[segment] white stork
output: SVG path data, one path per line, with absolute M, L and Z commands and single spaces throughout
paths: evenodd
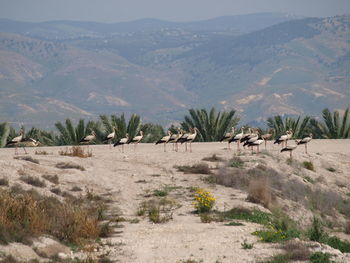
M 289 130 L 285 133 L 287 134 L 282 135 L 277 139 L 275 140 L 274 144 L 281 144 L 282 142 L 282 149 L 284 145 L 289 138 L 291 138 L 290 132 Z
M 170 131 L 168 131 L 168 135 L 163 137 L 155 143 L 156 145 L 159 144 L 163 143 L 164 145 L 164 152 L 166 152 L 166 145 L 169 141 L 172 135 Z
M 288 151 L 290 152 L 290 159 L 292 159 L 292 152 L 296 149 L 298 145 L 290 145 L 292 146 L 287 146 L 281 149 L 281 152 Z
M 15 137 L 8 142 L 7 142 L 6 146 L 13 146 L 14 144 L 15 148 L 15 155 L 19 154 L 18 153 L 18 146 L 23 140 L 24 131 L 22 128 L 19 132 L 20 135 L 16 137 Z M 24 146 L 23 148 L 25 152 L 26 155 L 27 153 L 27 152 Z
M 190 144 L 190 152 L 192 152 L 191 144 L 193 140 L 194 141 L 197 135 L 197 131 L 198 133 L 199 131 L 196 127 L 194 128 L 193 129 L 194 132 L 189 135 L 188 136 L 185 141 L 180 142 L 182 143 L 185 142 L 185 143 L 189 142 Z M 186 146 L 186 150 L 187 152 L 187 148 Z
M 136 150 L 136 147 L 138 143 L 142 140 L 143 136 L 143 131 L 140 131 L 140 135 L 136 136 L 131 140 L 128 142 L 126 143 L 128 144 L 133 143 L 134 145 L 134 150 Z
M 237 150 L 239 150 L 240 140 L 243 138 L 244 134 L 244 127 L 241 127 L 241 133 L 237 134 L 230 139 L 229 142 L 229 143 L 233 142 L 237 142 Z
M 125 137 L 120 139 L 119 141 L 114 144 L 114 147 L 121 145 L 122 145 L 122 151 L 124 154 L 124 144 L 126 144 L 128 142 L 129 138 L 128 132 Z
M 188 135 L 189 137 L 192 133 L 192 128 L 190 128 L 190 132 L 188 133 L 184 133 L 183 129 L 182 132 L 181 138 L 180 136 L 177 141 L 177 142 L 181 143 L 181 144 L 185 142 L 185 150 L 187 153 L 187 141 Z
M 107 142 L 110 146 L 111 149 L 111 143 L 115 136 L 116 132 L 116 128 L 114 127 L 112 128 L 113 132 L 108 134 L 104 139 L 103 142 Z
M 309 136 L 305 137 L 301 140 L 300 141 L 296 141 L 297 145 L 304 144 L 305 144 L 305 151 L 306 155 L 308 153 L 307 150 L 307 144 L 312 140 L 313 136 L 312 132 L 311 134 L 310 132 Z
M 79 144 L 87 144 L 88 146 L 87 146 L 89 150 L 89 144 L 90 143 L 94 140 L 96 139 L 96 134 L 93 130 L 91 133 L 91 134 L 86 136 L 80 140 Z
M 230 139 L 234 136 L 235 130 L 235 128 L 234 127 L 230 128 L 233 130 L 230 132 L 225 133 L 225 135 L 221 138 L 220 142 L 225 141 L 229 142 L 228 143 L 228 149 L 230 149 Z
M 249 142 L 248 147 L 251 147 L 252 153 L 253 155 L 253 147 L 256 146 L 257 148 L 257 155 L 259 152 L 259 147 L 264 141 L 264 139 L 260 138 L 258 138 L 258 139 L 251 142 Z

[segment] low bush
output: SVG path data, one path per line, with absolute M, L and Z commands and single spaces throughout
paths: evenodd
M 35 159 L 30 156 L 15 156 L 14 159 L 27 161 L 37 164 L 41 163 L 38 161 L 40 160 Z
M 104 207 L 98 203 L 89 201 L 84 198 L 66 200 L 62 202 L 55 198 L 42 196 L 34 191 L 23 191 L 21 188 L 16 190 L 11 188 L 11 191 L 0 190 L 0 243 L 5 244 L 12 242 L 27 242 L 31 238 L 45 234 L 51 235 L 62 241 L 77 244 L 82 244 L 87 240 L 97 238 L 101 232 L 101 228 L 98 223 L 100 210 Z M 19 190 L 21 194 L 17 194 Z
M 304 161 L 303 163 L 303 167 L 306 169 L 313 171 L 315 171 L 315 169 L 313 163 L 309 161 Z
M 244 161 L 239 157 L 234 157 L 230 160 L 229 161 L 229 165 L 230 167 L 239 168 L 243 168 L 244 164 Z
M 267 178 L 265 177 L 257 180 L 251 181 L 248 188 L 248 194 L 247 199 L 249 202 L 258 203 L 262 204 L 264 207 L 268 208 L 271 206 L 272 200 L 272 194 L 271 190 L 270 185 Z
M 28 184 L 38 187 L 45 187 L 46 185 L 44 181 L 40 180 L 40 179 L 33 176 L 29 176 L 29 175 L 27 176 L 22 176 L 21 175 L 20 180 Z
M 176 166 L 174 167 L 178 169 L 177 170 L 186 174 L 212 174 L 211 170 L 208 165 L 209 164 L 203 163 L 198 163 L 191 166 L 186 165 L 182 166 Z
M 64 162 L 60 162 L 56 164 L 56 168 L 63 169 L 79 169 L 77 170 L 85 171 L 85 168 L 80 165 L 72 163 Z
M 306 261 L 310 259 L 310 254 L 311 254 L 308 248 L 303 244 L 299 242 L 291 240 L 292 241 L 287 242 L 283 245 L 283 249 L 286 251 L 286 255 L 288 255 L 288 258 L 293 261 Z
M 271 216 L 273 215 L 255 209 L 251 210 L 243 208 L 233 208 L 233 209 L 223 212 L 218 213 L 226 220 L 242 220 L 246 221 L 265 225 L 269 223 L 271 220 Z
M 1 178 L 0 179 L 0 186 L 9 186 L 9 182 L 7 178 L 3 177 Z
M 137 213 L 138 216 L 143 216 L 147 215 L 150 221 L 154 223 L 163 223 L 167 222 L 172 219 L 173 211 L 178 208 L 179 208 L 179 205 L 175 200 L 166 198 L 155 198 L 157 199 L 153 199 L 146 201 L 142 202 L 139 206 Z
M 224 159 L 220 157 L 215 154 L 213 154 L 213 155 L 209 157 L 205 157 L 202 159 L 203 161 L 216 162 L 220 162 L 224 160 Z
M 74 146 L 69 149 L 67 148 L 63 151 L 64 150 L 60 151 L 59 150 L 59 154 L 65 156 L 75 157 L 84 158 L 92 157 L 92 152 L 87 150 L 85 152 L 84 148 L 83 148 L 79 146 Z
M 251 243 L 247 243 L 247 239 L 246 241 L 245 239 L 243 243 L 241 243 L 242 248 L 245 249 L 252 249 L 254 246 L 255 245 Z
M 310 257 L 310 263 L 331 263 L 332 261 L 330 260 L 331 254 L 327 253 L 320 252 L 317 252 L 313 253 Z
M 350 242 L 342 240 L 337 237 L 333 236 L 329 236 L 324 230 L 320 220 L 315 217 L 314 218 L 312 224 L 308 231 L 308 236 L 310 240 L 326 244 L 334 248 L 339 250 L 343 253 L 350 253 Z
M 43 175 L 42 177 L 48 181 L 52 183 L 57 185 L 58 183 L 59 185 L 59 179 L 57 175 Z

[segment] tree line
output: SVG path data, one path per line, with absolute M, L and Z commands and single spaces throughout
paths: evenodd
M 117 133 L 114 139 L 114 142 L 125 136 L 127 132 L 131 138 L 138 134 L 141 129 L 145 133 L 142 142 L 149 143 L 153 143 L 166 134 L 164 129 L 161 125 L 150 123 L 143 124 L 139 115 L 133 114 L 127 121 L 124 114 L 119 115 L 100 115 L 99 120 L 86 122 L 81 118 L 76 125 L 68 118 L 65 122 L 59 122 L 55 123 L 56 131 L 47 131 L 33 127 L 25 133 L 25 138 L 32 138 L 47 146 L 73 145 L 77 145 L 82 138 L 95 130 L 96 136 L 95 144 L 101 144 L 106 135 L 113 132 L 113 127 L 117 128 Z M 342 115 L 339 111 L 332 112 L 328 109 L 322 110 L 322 120 L 318 120 L 309 116 L 289 117 L 283 117 L 279 115 L 268 118 L 266 122 L 268 129 L 273 129 L 275 137 L 285 134 L 287 130 L 292 129 L 294 133 L 292 138 L 301 138 L 306 135 L 312 133 L 314 138 L 335 139 L 346 138 L 350 138 L 350 108 L 347 108 Z M 197 127 L 199 131 L 197 141 L 208 142 L 215 141 L 219 141 L 223 135 L 233 127 L 238 131 L 241 127 L 238 127 L 239 121 L 235 110 L 218 112 L 213 107 L 211 110 L 201 109 L 190 109 L 188 113 L 180 124 L 180 127 L 171 126 L 168 130 L 175 133 L 179 127 L 188 132 L 190 128 Z M 6 122 L 0 124 L 0 147 L 4 147 L 9 140 L 18 135 L 18 132 Z M 260 129 L 261 134 L 268 131 Z

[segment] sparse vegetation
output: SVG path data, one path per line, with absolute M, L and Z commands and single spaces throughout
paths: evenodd
M 82 166 L 77 164 L 66 162 L 60 162 L 56 164 L 56 168 L 63 169 L 77 169 L 83 171 L 85 171 L 85 168 Z
M 198 163 L 191 166 L 187 165 L 180 166 L 176 166 L 174 167 L 178 169 L 177 170 L 186 174 L 212 174 L 212 172 L 208 165 L 209 164 L 203 163 Z
M 62 190 L 61 192 L 60 188 L 52 188 L 50 191 L 55 194 L 57 195 L 61 195 L 62 194 Z
M 52 155 L 52 153 L 48 153 L 47 151 L 43 150 L 36 150 L 35 153 L 35 155 Z
M 215 154 L 212 154 L 214 155 L 207 157 L 205 157 L 201 160 L 205 161 L 214 162 L 220 162 L 224 160 L 224 159 L 220 157 Z
M 287 242 L 283 245 L 283 249 L 286 251 L 286 254 L 291 261 L 306 261 L 310 259 L 310 254 L 311 254 L 308 248 L 303 244 L 299 242 L 292 240 Z
M 92 157 L 92 152 L 84 149 L 83 147 L 77 146 L 73 146 L 69 149 L 67 148 L 63 151 L 64 150 L 60 151 L 59 150 L 59 154 L 65 156 L 77 157 L 81 158 L 85 158 Z
M 332 261 L 330 260 L 331 256 L 329 253 L 317 252 L 313 253 L 310 257 L 310 263 L 331 263 Z
M 59 179 L 57 175 L 51 175 L 48 174 L 41 176 L 48 181 L 56 185 L 59 184 Z
M 37 187 L 44 187 L 46 186 L 45 182 L 36 177 L 32 176 L 28 176 L 30 175 L 26 176 L 21 176 L 20 179 L 21 180 L 26 183 Z
M 239 157 L 234 157 L 230 160 L 229 161 L 229 165 L 230 167 L 239 168 L 243 168 L 244 164 L 244 161 Z
M 325 168 L 329 171 L 332 172 L 336 172 L 336 169 L 332 167 L 328 167 L 330 168 Z
M 0 186 L 9 186 L 9 182 L 7 178 L 6 177 L 2 177 L 1 179 L 0 177 Z
M 41 163 L 38 161 L 40 160 L 35 159 L 30 156 L 16 156 L 12 158 L 14 158 L 14 159 L 27 161 L 30 162 L 37 164 Z
M 310 240 L 315 241 L 326 244 L 334 248 L 339 250 L 344 253 L 349 253 L 350 251 L 350 242 L 344 241 L 334 236 L 329 236 L 324 230 L 320 220 L 318 218 L 314 217 L 312 224 L 309 230 L 308 231 L 308 236 Z
M 173 211 L 179 207 L 179 205 L 175 200 L 167 198 L 159 198 L 157 199 L 153 199 L 146 201 L 142 202 L 139 207 L 137 213 L 138 216 L 142 216 L 147 215 L 150 221 L 154 223 L 163 223 L 167 222 L 172 219 Z
M 313 163 L 310 161 L 305 161 L 303 162 L 303 166 L 306 170 L 307 169 L 311 171 L 315 171 L 315 169 Z
M 253 243 L 247 243 L 247 242 L 246 238 L 243 243 L 241 243 L 242 248 L 245 249 L 251 249 L 255 246 L 254 245 Z
M 76 192 L 81 191 L 83 190 L 81 188 L 77 186 L 73 186 L 70 191 Z
M 263 205 L 264 207 L 269 208 L 272 202 L 272 193 L 267 178 L 260 178 L 260 179 L 253 181 L 251 181 L 249 185 L 248 192 L 247 200 L 254 203 L 259 203 Z

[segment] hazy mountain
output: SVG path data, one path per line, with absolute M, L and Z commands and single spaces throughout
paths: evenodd
M 254 14 L 220 17 L 207 20 L 190 22 L 173 22 L 156 19 L 142 19 L 128 22 L 108 23 L 87 22 L 73 21 L 66 21 L 30 22 L 23 22 L 6 19 L 0 19 L 0 32 L 8 32 L 46 39 L 62 39 L 82 37 L 107 37 L 107 36 L 138 32 L 148 32 L 173 29 L 189 31 L 215 32 L 217 33 L 222 32 L 238 34 L 254 31 L 276 24 L 297 18 L 293 15 L 280 13 L 260 13 Z
M 94 118 L 101 113 L 139 113 L 144 119 L 166 124 L 181 118 L 188 107 L 208 107 L 215 106 L 222 109 L 238 109 L 244 121 L 260 120 L 276 114 L 319 114 L 324 107 L 343 108 L 350 105 L 350 16 L 341 16 L 330 18 L 310 18 L 285 21 L 287 17 L 280 15 L 285 22 L 274 24 L 278 16 L 274 16 L 269 20 L 266 14 L 239 17 L 241 25 L 236 20 L 237 30 L 233 28 L 235 17 L 226 17 L 205 21 L 186 23 L 175 23 L 153 20 L 117 23 L 126 32 L 116 34 L 118 26 L 107 24 L 80 22 L 60 22 L 28 23 L 0 20 L 0 29 L 8 33 L 0 33 L 0 121 L 13 121 L 45 126 L 67 117 L 76 118 Z M 260 16 L 268 26 L 261 29 L 262 23 L 257 25 L 255 19 Z M 72 25 L 80 30 L 75 31 L 66 25 Z M 81 30 L 88 32 L 91 36 L 80 34 Z M 52 28 L 61 28 L 60 35 Z M 32 32 L 41 32 L 38 36 Z M 237 34 L 233 32 L 250 32 Z

